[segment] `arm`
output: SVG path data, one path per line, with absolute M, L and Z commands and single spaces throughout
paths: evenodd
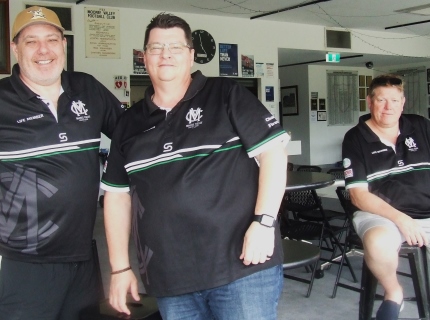
M 417 244 L 420 246 L 428 244 L 427 236 L 420 226 L 409 216 L 396 209 L 379 197 L 369 192 L 367 188 L 362 187 L 348 188 L 351 197 L 352 203 L 361 210 L 382 216 L 392 221 L 397 226 L 409 245 Z
M 124 192 L 106 192 L 104 198 L 104 217 L 109 256 L 112 271 L 116 271 L 121 270 L 130 266 L 130 262 L 128 253 L 130 232 L 131 228 L 131 198 L 129 194 Z M 109 296 L 109 302 L 118 311 L 130 314 L 130 312 L 126 305 L 126 294 L 129 289 L 135 301 L 139 300 L 137 280 L 132 271 L 128 270 L 117 274 L 111 275 L 111 280 Z
M 285 191 L 287 166 L 287 152 L 281 141 L 271 148 L 256 156 L 260 165 L 258 193 L 255 210 L 255 214 L 265 214 L 270 215 L 276 218 L 278 213 L 281 201 Z M 263 226 L 258 222 L 252 222 L 245 235 L 242 252 L 240 257 L 245 265 L 263 263 L 270 258 L 273 253 L 274 247 L 274 234 L 275 228 L 270 228 Z

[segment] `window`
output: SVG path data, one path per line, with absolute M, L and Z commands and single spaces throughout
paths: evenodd
M 404 93 L 406 100 L 404 107 L 403 113 L 408 114 L 418 114 L 428 118 L 427 102 L 426 71 L 425 67 L 416 67 L 418 68 L 390 71 L 395 74 L 399 75 L 403 78 L 404 84 Z
M 0 0 L 0 21 L 3 21 L 0 25 L 0 74 L 10 74 L 10 43 L 9 20 L 9 0 Z
M 358 76 L 357 72 L 335 71 L 327 71 L 327 94 L 328 126 L 337 125 L 349 125 L 357 123 L 358 107 L 358 99 L 357 95 L 358 81 Z
M 368 90 L 371 82 L 372 80 L 372 76 L 359 75 L 359 111 L 364 113 L 367 109 L 367 105 L 366 98 L 368 94 Z

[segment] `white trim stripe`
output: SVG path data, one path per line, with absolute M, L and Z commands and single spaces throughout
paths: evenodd
M 417 163 L 408 165 L 401 167 L 392 168 L 387 170 L 381 171 L 368 175 L 367 178 L 369 180 L 373 180 L 375 179 L 384 177 L 392 174 L 396 174 L 403 173 L 414 170 L 420 169 L 420 167 L 428 167 L 430 166 L 430 162 L 420 162 L 422 163 Z
M 121 193 L 125 193 L 130 191 L 130 190 L 129 186 L 125 187 L 116 187 L 110 186 L 102 182 L 100 184 L 100 188 L 105 191 L 112 192 Z
M 16 158 L 29 157 L 42 154 L 57 152 L 62 151 L 80 149 L 79 145 L 92 143 L 99 142 L 101 138 L 92 139 L 74 142 L 65 143 L 46 146 L 16 151 L 6 152 L 0 152 L 0 159 L 11 159 Z
M 129 172 L 138 169 L 147 167 L 162 162 L 174 159 L 185 157 L 184 153 L 192 152 L 205 149 L 214 150 L 221 148 L 224 145 L 203 145 L 197 147 L 181 149 L 173 152 L 162 154 L 152 158 L 136 161 L 129 163 L 124 166 L 127 172 Z M 225 142 L 227 143 L 239 140 L 239 137 L 235 137 Z

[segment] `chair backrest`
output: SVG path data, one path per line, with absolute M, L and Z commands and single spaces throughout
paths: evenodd
M 336 193 L 341 204 L 349 220 L 352 221 L 353 213 L 359 209 L 353 205 L 350 196 L 349 191 L 344 188 L 346 187 L 337 187 L 336 192 Z
M 344 169 L 342 168 L 332 168 L 327 171 L 327 173 L 332 175 L 336 180 L 344 180 Z
M 301 171 L 314 172 L 322 172 L 322 168 L 318 166 L 308 165 L 302 165 L 297 168 L 297 171 Z
M 293 171 L 294 167 L 294 164 L 290 162 L 288 162 L 287 165 L 287 171 Z

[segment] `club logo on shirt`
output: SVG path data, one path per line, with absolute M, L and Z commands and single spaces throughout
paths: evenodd
M 353 177 L 353 169 L 348 169 L 344 171 L 344 175 L 346 179 L 347 178 Z
M 409 137 L 405 139 L 405 144 L 409 149 L 407 150 L 414 152 L 418 150 L 418 147 L 417 147 L 415 142 L 414 142 L 413 138 Z
M 202 112 L 204 111 L 200 108 L 195 109 L 191 108 L 185 117 L 189 124 L 185 126 L 190 129 L 192 129 L 197 127 L 202 123 L 201 118 L 203 117 Z
M 89 120 L 91 116 L 89 115 L 88 114 L 88 109 L 85 108 L 85 104 L 82 101 L 78 100 L 77 102 L 73 101 L 71 107 L 71 111 L 77 115 L 76 120 L 81 121 L 81 122 Z
M 349 167 L 351 164 L 351 160 L 348 158 L 344 158 L 343 161 L 343 166 L 345 169 Z

